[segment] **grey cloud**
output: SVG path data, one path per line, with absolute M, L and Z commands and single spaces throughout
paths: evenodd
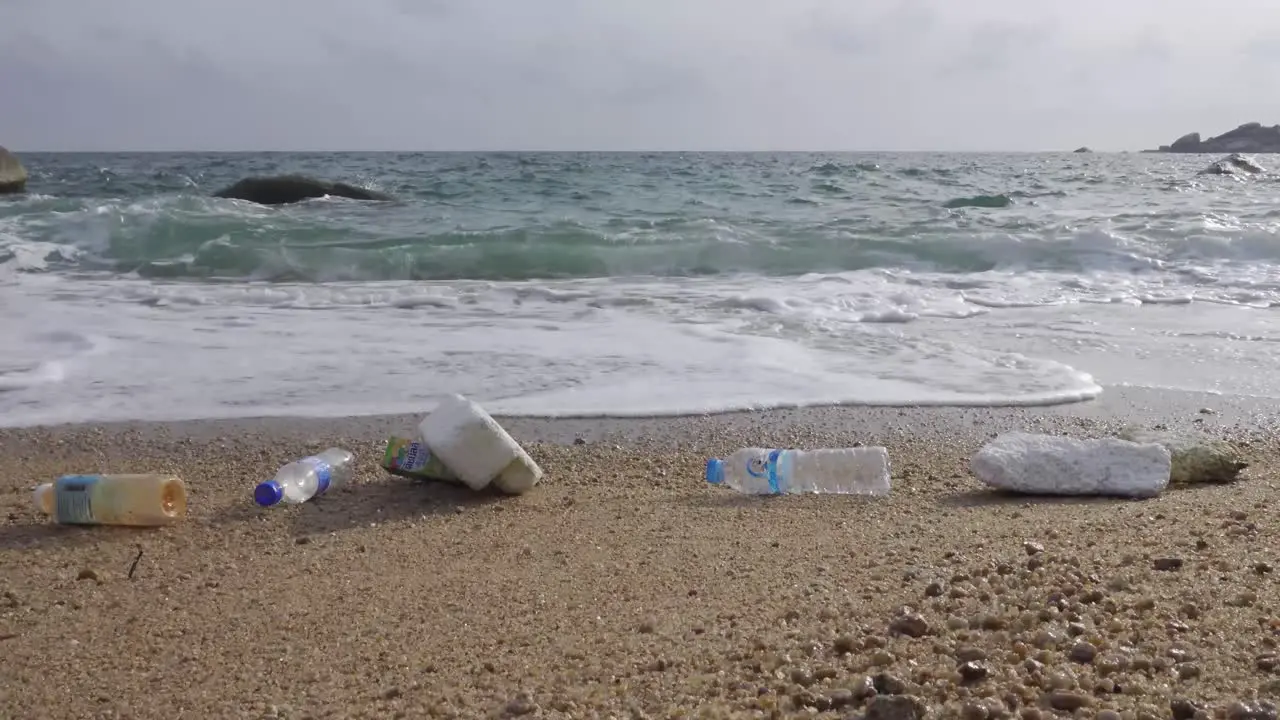
M 611 0 L 367 0 L 363 3 L 311 0 L 172 2 L 157 0 L 0 0 L 0 97 L 23 99 L 0 115 L 0 144 L 32 148 L 283 148 L 460 149 L 517 147 L 966 149 L 1143 146 L 1166 141 L 1172 127 L 1217 132 L 1249 119 L 1279 122 L 1267 100 L 1278 89 L 1270 38 L 1280 37 L 1280 5 L 1271 0 L 1241 0 L 1212 14 L 1192 0 L 1075 0 L 1069 5 L 997 0 L 966 4 L 936 0 Z

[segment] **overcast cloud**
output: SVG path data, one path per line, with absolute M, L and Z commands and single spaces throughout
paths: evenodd
M 288 149 L 793 149 L 938 150 L 1140 149 L 1171 141 L 1187 131 L 1217 134 L 1249 120 L 1280 124 L 1280 1 L 1082 0 L 1037 3 L 1009 0 L 215 0 L 0 0 L 0 143 L 17 150 Z

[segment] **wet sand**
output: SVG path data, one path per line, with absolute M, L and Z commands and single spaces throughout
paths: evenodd
M 1135 717 L 1268 717 L 1264 701 L 1280 702 L 1280 560 L 1275 501 L 1280 462 L 1275 415 L 1264 402 L 1210 396 L 1109 391 L 1101 402 L 1044 409 L 826 408 L 650 420 L 513 420 L 506 424 L 548 471 L 543 486 L 518 499 L 389 477 L 376 466 L 385 433 L 411 431 L 413 418 L 277 419 L 0 430 L 0 718 L 784 717 Z M 1170 491 L 1150 501 L 1008 498 L 987 493 L 967 472 L 968 455 L 998 431 L 1022 429 L 1086 436 L 1112 432 L 1124 421 L 1195 428 L 1242 443 L 1252 464 L 1239 484 Z M 894 462 L 891 498 L 742 498 L 702 483 L 704 458 L 746 445 L 836 446 L 886 444 Z M 176 471 L 189 483 L 190 515 L 177 527 L 150 531 L 49 526 L 30 507 L 30 487 L 60 473 Z M 251 503 L 251 486 L 288 460 L 336 443 L 359 453 L 359 469 L 353 485 L 297 508 L 258 509 Z

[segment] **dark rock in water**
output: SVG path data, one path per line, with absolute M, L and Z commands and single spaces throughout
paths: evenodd
M 11 194 L 24 192 L 27 178 L 27 172 L 19 160 L 3 147 L 0 147 L 0 194 Z
M 216 197 L 245 200 L 266 205 L 275 205 L 295 203 L 308 199 L 330 196 L 361 200 L 391 201 L 391 195 L 344 183 L 338 183 L 296 175 L 257 177 L 244 179 L 216 193 Z
M 1265 173 L 1265 169 L 1249 156 L 1235 153 L 1218 160 L 1199 172 L 1199 174 L 1229 175 Z
M 1163 145 L 1155 152 L 1180 153 L 1280 153 L 1280 125 L 1264 126 L 1256 121 L 1242 125 L 1219 136 L 1202 139 L 1200 133 L 1190 133 L 1179 138 L 1170 145 Z
M 1083 146 L 1078 148 L 1073 151 L 1075 153 L 1092 153 L 1092 150 L 1086 146 Z

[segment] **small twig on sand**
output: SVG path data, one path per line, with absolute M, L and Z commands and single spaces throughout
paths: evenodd
M 15 633 L 5 633 L 0 635 L 0 641 L 3 641 L 17 638 L 19 636 Z
M 128 579 L 133 579 L 137 567 L 143 555 L 143 550 L 139 549 L 137 556 L 135 557 L 130 566 L 128 572 Z

